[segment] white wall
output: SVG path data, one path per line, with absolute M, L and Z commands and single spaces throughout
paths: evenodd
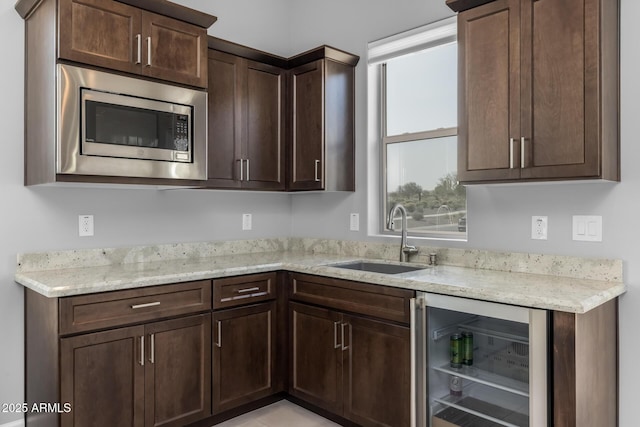
M 434 244 L 470 248 L 624 259 L 624 276 L 629 289 L 620 301 L 620 427 L 632 427 L 638 425 L 635 409 L 640 372 L 636 367 L 640 343 L 637 338 L 637 328 L 640 322 L 640 252 L 636 247 L 640 239 L 640 222 L 638 218 L 640 186 L 640 122 L 636 103 L 640 96 L 640 58 L 637 53 L 637 42 L 640 38 L 640 3 L 634 0 L 621 0 L 621 121 L 622 182 L 618 184 L 566 184 L 479 186 L 468 187 L 468 243 L 429 243 Z M 357 192 L 353 194 L 296 195 L 293 200 L 293 235 L 355 239 L 382 239 L 367 237 L 366 230 L 356 233 L 348 231 L 348 216 L 350 212 L 361 212 L 361 224 L 366 224 L 367 200 L 367 143 L 366 43 L 390 35 L 441 19 L 452 14 L 442 0 L 353 0 L 346 2 L 339 0 L 295 0 L 293 9 L 294 19 L 292 50 L 305 49 L 321 43 L 328 43 L 360 55 L 361 61 L 357 68 L 356 108 L 357 112 Z M 603 215 L 603 243 L 575 242 L 571 240 L 571 215 Z M 545 241 L 530 240 L 531 215 L 547 215 L 549 219 L 549 239 Z M 326 206 L 331 206 L 330 212 L 326 212 Z M 376 178 L 376 172 L 369 177 Z
M 367 179 L 367 108 L 365 55 L 367 42 L 452 15 L 442 0 L 260 0 L 178 0 L 182 4 L 217 15 L 220 20 L 209 30 L 210 34 L 287 57 L 324 43 L 359 54 L 362 58 L 357 70 L 357 193 L 288 195 L 227 192 L 128 190 L 62 188 L 27 188 L 22 186 L 23 108 L 23 22 L 13 9 L 13 2 L 1 2 L 0 7 L 0 44 L 4 62 L 0 82 L 0 117 L 4 118 L 3 154 L 0 158 L 0 194 L 5 202 L 0 220 L 0 403 L 23 401 L 23 331 L 22 288 L 13 282 L 16 253 L 71 248 L 125 246 L 144 244 L 293 235 L 353 239 L 366 239 Z M 640 189 L 640 145 L 636 140 L 640 132 L 640 120 L 636 119 L 635 101 L 640 98 L 640 61 L 634 45 L 640 37 L 640 4 L 633 0 L 620 0 L 622 33 L 621 128 L 622 154 L 622 183 L 615 185 L 560 184 L 548 185 L 472 187 L 468 190 L 469 242 L 454 246 L 476 248 L 618 258 L 625 260 L 625 278 L 630 290 L 621 300 L 620 326 L 621 330 L 621 427 L 632 427 L 637 424 L 634 410 L 636 385 L 640 382 L 640 371 L 634 367 L 640 347 L 636 337 L 636 325 L 640 324 L 640 251 L 634 251 L 634 243 L 640 241 L 637 211 L 640 207 L 637 194 Z M 604 217 L 604 243 L 579 243 L 570 241 L 570 217 L 574 214 L 598 214 Z M 531 241 L 529 237 L 530 215 L 549 215 L 549 241 Z M 77 214 L 95 214 L 96 235 L 92 238 L 77 238 Z M 254 213 L 254 232 L 240 232 L 240 213 Z M 349 212 L 360 212 L 363 232 L 348 232 Z M 0 414 L 0 425 L 20 417 L 14 414 Z
M 0 5 L 0 50 L 3 60 L 0 82 L 0 114 L 5 124 L 0 140 L 3 148 L 0 157 L 0 195 L 3 201 L 0 217 L 0 404 L 22 402 L 24 398 L 23 373 L 23 288 L 13 282 L 17 253 L 91 247 L 116 247 L 160 243 L 288 236 L 290 232 L 290 195 L 209 191 L 164 191 L 132 189 L 35 188 L 23 186 L 23 160 L 24 22 L 14 10 L 14 1 L 2 1 Z M 242 1 L 238 0 L 188 0 L 181 3 L 220 17 L 219 22 L 210 29 L 211 34 L 284 55 L 288 54 L 289 38 L 285 2 L 281 0 Z M 95 237 L 77 238 L 78 214 L 93 214 L 95 218 Z M 241 232 L 241 213 L 253 213 L 253 231 Z M 19 418 L 18 414 L 0 413 L 0 425 Z

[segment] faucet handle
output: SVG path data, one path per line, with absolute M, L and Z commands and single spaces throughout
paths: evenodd
M 416 246 L 410 245 L 405 245 L 404 247 L 403 245 L 402 251 L 407 254 L 414 254 L 419 252 L 419 250 Z

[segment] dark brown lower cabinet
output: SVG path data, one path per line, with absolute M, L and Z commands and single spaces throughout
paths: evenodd
M 350 420 L 362 426 L 407 426 L 410 421 L 410 327 L 345 314 L 329 309 L 291 302 L 290 307 L 291 331 L 291 379 L 290 394 L 307 402 Z
M 410 328 L 354 316 L 343 315 L 343 321 L 349 328 L 348 358 L 343 368 L 344 408 L 344 417 L 364 426 L 410 426 L 411 378 L 411 359 Z
M 271 395 L 275 393 L 276 323 L 276 302 L 272 301 L 258 304 L 213 312 L 213 412 L 219 413 Z
M 145 375 L 140 348 L 141 339 L 144 335 L 144 325 L 100 332 L 60 339 L 61 401 L 70 404 L 73 411 L 61 414 L 61 427 L 86 426 L 104 427 L 121 426 L 144 427 L 144 385 Z
M 61 401 L 70 403 L 73 411 L 61 415 L 61 426 L 66 427 L 94 426 L 98 427 L 125 426 L 141 427 L 146 426 L 181 426 L 208 416 L 211 412 L 211 392 L 210 313 L 196 316 L 162 321 L 143 325 L 81 335 L 61 339 Z
M 211 314 L 202 315 L 157 322 L 144 326 L 149 349 L 145 349 L 147 359 L 145 363 L 145 415 L 147 427 L 164 427 L 181 426 L 203 418 L 211 414 L 211 350 L 210 346 L 211 328 Z
M 301 399 L 333 413 L 342 414 L 343 405 L 342 370 L 344 355 L 339 340 L 341 320 L 341 314 L 337 311 L 291 302 L 290 307 L 291 352 L 290 357 L 290 394 Z
M 553 345 L 552 349 L 553 371 L 553 387 L 548 390 L 553 393 L 553 426 L 584 427 L 618 426 L 618 394 L 618 300 L 614 299 L 583 314 L 576 314 L 556 311 L 552 313 L 553 325 Z

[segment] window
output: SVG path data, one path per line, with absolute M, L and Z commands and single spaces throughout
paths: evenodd
M 380 110 L 381 173 L 382 177 L 380 201 L 380 227 L 386 229 L 386 213 L 397 203 L 402 203 L 408 214 L 408 230 L 412 235 L 437 238 L 466 239 L 466 190 L 457 182 L 457 52 L 455 19 L 450 19 L 369 44 L 369 67 L 377 67 L 376 75 L 380 81 L 378 101 Z

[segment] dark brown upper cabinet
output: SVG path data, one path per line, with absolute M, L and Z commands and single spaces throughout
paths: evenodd
M 619 75 L 618 40 L 618 2 L 614 0 L 568 0 L 561 2 L 550 0 L 448 0 L 447 4 L 455 11 L 461 11 L 458 16 L 459 66 L 459 152 L 458 175 L 461 182 L 530 181 L 588 179 L 619 181 L 618 83 Z
M 265 190 L 285 190 L 285 111 L 284 106 L 285 70 L 277 65 L 250 59 L 252 50 L 209 36 L 208 66 L 209 70 L 208 101 L 208 188 L 239 188 Z M 245 57 L 228 52 L 234 48 L 242 49 Z
M 61 0 L 57 1 L 48 0 L 35 4 L 30 0 L 21 0 L 15 5 L 19 13 L 42 32 L 57 31 L 58 39 L 56 58 L 124 72 L 136 74 L 186 85 L 205 88 L 207 84 L 207 66 L 206 55 L 207 49 L 206 28 L 215 22 L 215 17 L 165 1 L 131 0 L 116 1 L 112 0 Z M 27 49 L 36 50 L 47 56 L 54 53 L 44 51 L 48 43 L 33 47 L 37 43 L 41 43 L 36 32 L 32 36 L 27 32 Z
M 304 190 L 355 191 L 355 153 L 354 124 L 355 104 L 354 97 L 356 56 L 325 46 L 304 53 L 289 59 L 280 57 L 210 36 L 208 40 L 209 95 L 208 160 L 208 188 L 219 188 L 298 191 Z
M 327 46 L 323 46 L 290 59 L 290 96 L 291 102 L 287 180 L 287 189 L 292 191 L 309 190 L 344 191 L 355 191 L 355 137 L 354 133 L 355 109 L 355 66 L 360 58 Z

